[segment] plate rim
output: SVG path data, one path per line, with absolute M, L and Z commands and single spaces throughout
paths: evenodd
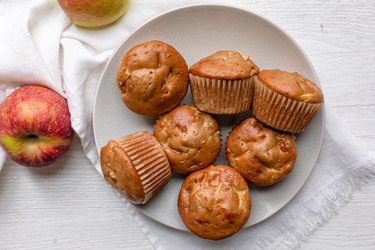
M 255 16 L 266 22 L 275 28 L 288 38 L 298 50 L 304 58 L 309 66 L 312 70 L 312 74 L 315 79 L 315 83 L 322 89 L 320 80 L 312 63 L 306 53 L 301 46 L 288 32 L 272 21 L 260 14 L 256 13 L 248 8 L 242 8 L 238 5 L 223 3 L 208 4 L 204 3 L 187 4 L 172 8 L 157 15 L 147 20 L 138 26 L 124 38 L 114 50 L 111 55 L 102 71 L 96 87 L 92 112 L 92 125 L 94 138 L 94 142 L 100 165 L 100 148 L 97 142 L 96 126 L 95 124 L 97 100 L 99 90 L 102 84 L 104 75 L 115 56 L 121 48 L 124 43 L 140 29 L 159 18 L 180 10 L 192 8 L 203 8 L 218 7 L 228 9 L 233 9 L 237 11 L 241 11 Z M 322 113 L 322 128 L 319 137 L 319 150 L 313 160 L 313 166 L 311 170 L 304 180 L 303 183 L 289 199 L 285 200 L 285 202 L 278 210 L 271 214 L 263 217 L 253 224 L 250 225 L 246 228 L 250 228 L 265 221 L 278 213 L 296 197 L 300 191 L 302 189 L 314 170 L 321 151 L 325 132 L 326 116 L 325 104 L 324 102 L 320 110 L 318 111 Z M 151 214 L 135 205 L 134 208 L 139 212 L 145 215 L 150 219 L 165 226 L 181 231 L 188 231 L 187 227 L 183 229 L 156 219 Z M 97 171 L 102 177 L 103 177 L 102 171 Z

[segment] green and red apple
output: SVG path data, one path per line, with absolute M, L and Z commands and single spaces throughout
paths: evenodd
M 6 98 L 0 106 L 0 145 L 6 152 L 9 158 L 24 166 L 39 167 L 50 165 L 67 152 L 71 144 L 74 133 L 71 124 L 70 114 L 67 102 L 63 97 L 56 92 L 48 88 L 36 85 L 20 87 Z
M 110 24 L 114 22 L 124 15 L 127 9 L 129 4 L 129 0 L 58 0 L 61 7 L 65 13 L 73 23 L 79 26 L 92 28 L 104 26 Z

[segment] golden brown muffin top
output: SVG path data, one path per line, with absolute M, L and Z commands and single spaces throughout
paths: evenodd
M 229 165 L 239 171 L 244 178 L 255 185 L 264 186 L 270 185 L 279 181 L 292 171 L 297 157 L 296 138 L 292 134 L 284 133 L 269 128 L 253 117 L 249 117 L 233 128 L 227 140 L 226 151 Z
M 323 97 L 323 93 L 317 85 L 298 73 L 296 72 L 292 73 L 280 70 L 261 70 L 258 75 L 258 78 L 260 81 L 271 89 L 282 95 L 298 101 L 301 101 L 311 103 L 322 103 L 324 98 Z
M 181 217 L 186 226 L 196 235 L 208 239 L 217 240 L 225 238 L 232 235 L 241 229 L 248 219 L 251 209 L 251 199 L 249 193 L 249 189 L 246 182 L 240 174 L 234 169 L 227 166 L 220 165 L 218 166 L 211 166 L 205 169 L 200 170 L 189 175 L 186 179 L 180 191 L 178 202 L 178 209 Z
M 209 166 L 214 162 L 220 151 L 221 145 L 220 134 L 217 121 L 208 114 L 202 112 L 192 106 L 183 105 L 174 109 L 160 118 L 157 122 L 154 129 L 154 135 L 161 145 L 170 163 L 172 169 L 181 173 L 190 173 Z
M 171 179 L 171 170 L 166 156 L 160 145 L 151 133 L 147 131 L 142 131 L 108 141 L 107 145 L 102 148 L 100 154 L 102 171 L 105 179 L 110 183 L 112 187 L 116 189 L 126 197 L 131 203 L 138 204 L 144 204 Z
M 127 154 L 117 142 L 113 140 L 110 140 L 105 147 L 102 147 L 100 152 L 101 164 L 102 171 L 105 179 L 110 183 L 112 187 L 116 189 L 126 197 L 130 201 L 135 204 L 142 204 L 145 197 L 145 193 L 139 176 L 131 160 Z
M 259 69 L 248 56 L 244 57 L 240 53 L 233 51 L 226 51 L 218 51 L 215 53 L 202 59 L 196 63 L 192 65 L 189 72 L 194 75 L 202 77 L 218 79 L 231 80 L 243 79 L 248 78 L 258 73 Z
M 188 68 L 184 59 L 176 49 L 166 43 L 159 41 L 151 41 L 139 44 L 131 48 L 126 54 L 122 60 L 118 70 L 117 79 L 118 86 L 121 91 L 121 98 L 128 108 L 134 112 L 143 115 L 158 115 L 167 112 L 177 106 L 186 94 L 188 85 Z

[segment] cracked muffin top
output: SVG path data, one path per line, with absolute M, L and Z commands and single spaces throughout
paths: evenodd
M 200 60 L 191 66 L 189 72 L 194 75 L 202 77 L 209 78 L 231 80 L 244 79 L 249 78 L 254 75 L 258 73 L 259 69 L 248 56 L 242 56 L 239 52 L 222 50 L 217 52 Z
M 319 103 L 323 102 L 323 93 L 317 85 L 298 73 L 294 72 L 292 73 L 276 69 L 277 70 L 264 70 L 260 71 L 258 75 L 258 79 L 269 88 L 284 96 L 288 97 L 294 100 L 301 101 L 309 103 Z
M 219 154 L 221 146 L 220 134 L 217 121 L 211 116 L 198 110 L 198 109 L 192 106 L 185 106 L 179 106 L 163 116 L 156 122 L 154 129 L 154 135 L 161 145 L 168 159 L 172 169 L 180 173 L 190 173 L 200 169 L 205 168 L 212 164 Z
M 227 140 L 226 149 L 227 158 L 229 165 L 239 171 L 244 178 L 251 183 L 260 186 L 266 186 L 274 184 L 282 179 L 293 170 L 297 156 L 296 139 L 294 135 L 277 131 L 266 126 L 253 117 L 249 117 L 233 128 Z
M 106 145 L 101 148 L 100 155 L 101 168 L 104 177 L 108 183 L 126 197 L 131 203 L 138 204 L 144 204 L 150 200 L 162 187 L 168 183 L 171 178 L 171 170 L 167 159 L 160 145 L 150 132 L 146 131 L 142 131 L 118 138 L 109 140 Z
M 143 115 L 159 115 L 167 112 L 176 107 L 185 96 L 188 88 L 188 68 L 184 59 L 176 49 L 166 43 L 159 41 L 151 41 L 139 44 L 131 48 L 124 56 L 120 64 L 117 75 L 117 83 L 121 93 L 121 97 L 126 106 L 134 112 Z
M 187 177 L 180 191 L 178 202 L 178 211 L 185 225 L 196 235 L 207 239 L 216 240 L 222 239 L 230 236 L 239 231 L 248 220 L 251 210 L 251 200 L 248 187 L 246 182 L 240 174 L 234 169 L 227 166 L 220 165 L 218 166 L 211 166 L 193 173 Z

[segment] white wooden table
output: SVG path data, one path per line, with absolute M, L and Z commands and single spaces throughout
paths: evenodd
M 51 168 L 36 170 L 21 167 L 8 160 L 0 174 L 0 249 L 152 249 L 151 245 L 135 225 L 122 203 L 111 191 L 85 157 L 79 142 L 76 138 L 71 149 L 66 157 Z M 276 23 L 292 35 L 300 44 L 310 58 L 320 78 L 326 98 L 343 120 L 352 128 L 350 132 L 360 139 L 375 156 L 375 3 L 371 1 L 341 1 L 337 0 L 325 1 L 294 1 L 290 0 L 278 1 L 254 1 L 235 1 Z M 354 193 L 353 198 L 346 206 L 340 209 L 338 214 L 315 231 L 308 240 L 301 245 L 299 249 L 375 249 L 375 180 L 371 180 L 362 190 Z

